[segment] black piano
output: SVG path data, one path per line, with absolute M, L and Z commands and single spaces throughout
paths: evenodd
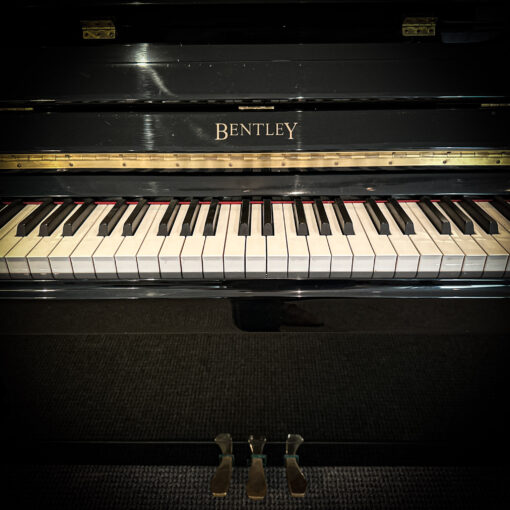
M 298 506 L 297 495 L 308 508 L 500 508 L 505 497 L 508 451 L 506 405 L 508 391 L 510 266 L 510 89 L 505 72 L 510 52 L 509 6 L 497 1 L 230 1 L 52 2 L 39 0 L 16 2 L 1 34 L 4 73 L 0 86 L 0 302 L 2 321 L 2 448 L 9 481 L 21 507 L 93 508 L 205 508 L 222 502 L 237 509 L 256 498 L 275 508 Z

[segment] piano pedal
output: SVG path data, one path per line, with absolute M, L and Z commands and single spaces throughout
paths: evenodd
M 267 493 L 267 484 L 264 469 L 266 462 L 266 457 L 262 452 L 267 439 L 262 436 L 258 437 L 250 436 L 248 440 L 252 454 L 251 457 L 251 463 L 248 475 L 248 480 L 246 486 L 246 491 L 249 498 L 253 500 L 260 500 L 264 499 Z
M 248 439 L 251 452 L 250 464 L 246 486 L 246 492 L 249 499 L 254 500 L 263 500 L 267 493 L 267 483 L 264 469 L 266 465 L 266 455 L 262 453 L 267 439 L 263 436 L 255 437 L 251 435 Z M 229 490 L 232 474 L 234 458 L 232 436 L 226 432 L 216 436 L 215 441 L 221 449 L 220 462 L 210 484 L 211 492 L 214 497 L 225 497 Z M 304 440 L 300 434 L 288 434 L 285 448 L 284 461 L 289 492 L 292 497 L 300 498 L 305 496 L 307 482 L 299 465 L 299 457 L 296 452 Z
M 296 434 L 289 434 L 287 438 L 284 458 L 289 491 L 292 497 L 304 497 L 306 491 L 307 483 L 303 473 L 299 465 L 299 457 L 296 453 L 299 447 L 304 441 L 303 436 Z
M 231 435 L 227 433 L 223 433 L 216 436 L 215 441 L 221 449 L 220 462 L 212 479 L 210 485 L 212 493 L 214 497 L 224 497 L 227 495 L 232 475 L 232 471 L 234 458 L 233 453 L 233 445 Z

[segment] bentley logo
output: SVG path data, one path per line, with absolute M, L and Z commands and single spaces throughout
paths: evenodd
M 290 122 L 261 123 L 263 122 L 253 122 L 251 123 L 216 123 L 216 136 L 215 140 L 225 140 L 230 137 L 239 136 L 278 136 L 287 137 L 288 140 L 294 140 L 294 131 L 298 124 L 298 122 L 288 123 Z

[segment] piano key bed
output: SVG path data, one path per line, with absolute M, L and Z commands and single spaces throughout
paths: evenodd
M 0 279 L 195 279 L 229 280 L 252 279 L 450 279 L 507 278 L 510 274 L 510 205 L 504 197 L 475 199 L 464 197 L 398 199 L 375 199 L 344 200 L 340 197 L 292 199 L 283 198 L 258 200 L 200 199 L 133 200 L 95 201 L 90 198 L 80 201 L 47 199 L 40 201 L 15 200 L 3 202 L 0 211 Z

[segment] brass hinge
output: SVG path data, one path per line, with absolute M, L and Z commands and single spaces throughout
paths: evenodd
M 416 151 L 340 151 L 336 152 L 226 153 L 52 153 L 26 154 L 0 154 L 0 169 L 89 169 L 98 168 L 102 169 L 157 168 L 180 171 L 187 169 L 227 169 L 238 168 L 242 169 L 267 168 L 321 168 L 330 169 L 341 168 L 423 166 L 448 167 L 471 166 L 510 166 L 510 150 L 466 150 L 434 151 L 414 150 Z
M 238 106 L 238 110 L 242 111 L 249 110 L 273 110 L 275 109 L 274 105 L 269 105 L 271 106 L 266 105 L 266 106 L 261 105 L 253 106 L 254 105 L 246 106 L 240 106 L 242 105 Z
M 112 20 L 85 20 L 81 22 L 82 28 L 82 35 L 83 39 L 115 39 L 116 35 L 116 29 L 114 24 Z
M 402 26 L 402 35 L 406 37 L 415 37 L 436 36 L 437 17 L 408 17 L 403 20 Z

